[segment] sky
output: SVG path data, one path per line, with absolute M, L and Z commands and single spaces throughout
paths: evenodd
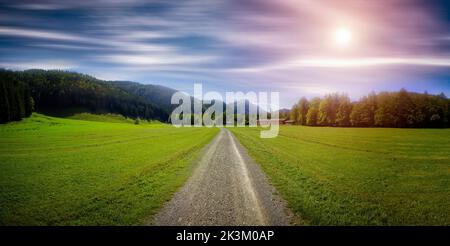
M 276 91 L 280 93 L 281 107 L 290 108 L 301 96 L 312 97 L 334 92 L 346 93 L 354 100 L 372 91 L 393 91 L 404 88 L 410 91 L 450 94 L 450 0 L 387 0 L 383 1 L 345 0 L 185 0 L 181 1 L 159 0 L 64 0 L 6 1 L 0 0 L 0 67 L 16 70 L 35 68 L 46 69 L 60 69 L 84 73 L 106 80 L 127 80 L 151 84 L 159 84 L 192 93 L 194 83 L 202 83 L 205 91 L 214 90 L 223 93 L 227 91 Z

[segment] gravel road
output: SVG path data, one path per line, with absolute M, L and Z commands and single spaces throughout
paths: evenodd
M 269 183 L 257 164 L 251 159 L 235 137 L 226 129 L 222 128 L 220 132 L 205 149 L 202 157 L 193 174 L 183 186 L 155 217 L 155 225 L 288 225 L 291 219 L 283 201 L 276 193 L 275 189 Z

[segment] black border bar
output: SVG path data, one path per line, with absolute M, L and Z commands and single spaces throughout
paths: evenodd
M 119 227 L 87 226 L 72 226 L 54 227 L 50 226 L 28 227 L 11 226 L 13 227 L 0 227 L 0 235 L 1 241 L 32 243 L 78 244 L 91 243 L 139 243 L 170 242 L 183 244 L 190 243 L 205 245 L 203 240 L 177 240 L 178 233 L 186 233 L 184 235 L 191 233 L 211 233 L 207 244 L 216 243 L 238 243 L 263 244 L 281 242 L 294 242 L 310 244 L 325 243 L 355 243 L 359 244 L 374 243 L 378 244 L 387 243 L 425 243 L 450 242 L 450 227 L 437 226 L 433 227 L 412 226 L 406 227 L 377 227 L 351 226 L 347 227 L 337 226 L 324 226 L 272 227 L 225 227 L 221 226 L 203 227 L 168 227 L 146 226 Z M 251 239 L 242 239 L 245 233 L 248 237 L 249 233 L 253 233 Z M 241 240 L 236 240 L 240 234 Z M 231 232 L 231 237 L 226 234 Z M 225 240 L 220 240 L 225 235 Z

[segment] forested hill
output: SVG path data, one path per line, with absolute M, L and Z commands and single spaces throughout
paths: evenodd
M 125 90 L 131 93 L 142 97 L 149 102 L 168 112 L 172 112 L 180 104 L 171 104 L 171 100 L 172 96 L 177 90 L 167 87 L 159 85 L 147 84 L 143 84 L 135 82 L 127 81 L 110 81 L 109 83 L 120 88 Z M 203 112 L 215 101 L 213 100 L 210 105 L 199 101 L 191 95 L 190 97 L 191 103 L 191 107 L 192 113 L 194 110 L 194 103 L 197 102 L 202 104 L 202 110 Z M 224 110 L 227 105 L 222 102 Z M 248 112 L 248 105 L 246 108 L 246 112 Z
M 148 102 L 159 107 L 167 112 L 172 112 L 174 108 L 179 106 L 175 104 L 171 104 L 171 97 L 177 90 L 163 86 L 159 85 L 147 84 L 141 84 L 136 82 L 126 81 L 111 81 L 107 82 L 114 86 L 116 86 L 128 92 L 144 98 Z
M 0 101 L 2 105 L 0 116 L 0 122 L 6 122 L 12 120 L 18 120 L 29 115 L 33 107 L 36 111 L 40 112 L 53 111 L 51 112 L 66 111 L 76 108 L 76 109 L 95 113 L 117 113 L 131 118 L 156 119 L 162 121 L 167 121 L 169 117 L 169 112 L 153 104 L 144 98 L 123 89 L 109 82 L 103 81 L 90 76 L 77 73 L 52 70 L 53 71 L 37 70 L 16 71 L 0 70 L 1 96 Z
M 27 84 L 20 80 L 16 73 L 8 72 L 0 69 L 0 123 L 5 122 L 19 120 L 26 117 L 30 116 L 33 110 L 34 106 L 34 102 L 31 96 L 30 88 Z

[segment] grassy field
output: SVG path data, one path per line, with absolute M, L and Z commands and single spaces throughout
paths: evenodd
M 248 150 L 250 154 L 260 165 L 294 212 L 300 219 L 300 223 L 319 225 L 450 225 L 450 129 L 390 129 L 374 128 L 370 129 L 356 128 L 319 128 L 292 126 L 281 126 L 279 137 L 271 139 L 259 139 L 259 129 L 251 128 L 236 128 L 230 129 Z
M 128 118 L 118 114 L 101 114 L 81 113 L 77 113 L 70 116 L 64 118 L 80 120 L 93 121 L 101 122 L 120 123 L 128 123 L 135 124 L 135 120 L 130 118 Z M 161 122 L 157 121 L 139 120 L 139 124 L 161 124 Z
M 94 117 L 96 122 L 90 121 L 56 118 L 36 114 L 20 122 L 16 122 L 0 125 L 0 225 L 128 225 L 146 223 L 162 205 L 187 178 L 193 169 L 193 164 L 203 146 L 207 144 L 219 131 L 215 128 L 175 128 L 169 125 L 159 124 L 143 124 L 135 125 L 131 122 L 115 123 L 121 121 L 115 117 Z M 93 118 L 85 115 L 78 117 Z

